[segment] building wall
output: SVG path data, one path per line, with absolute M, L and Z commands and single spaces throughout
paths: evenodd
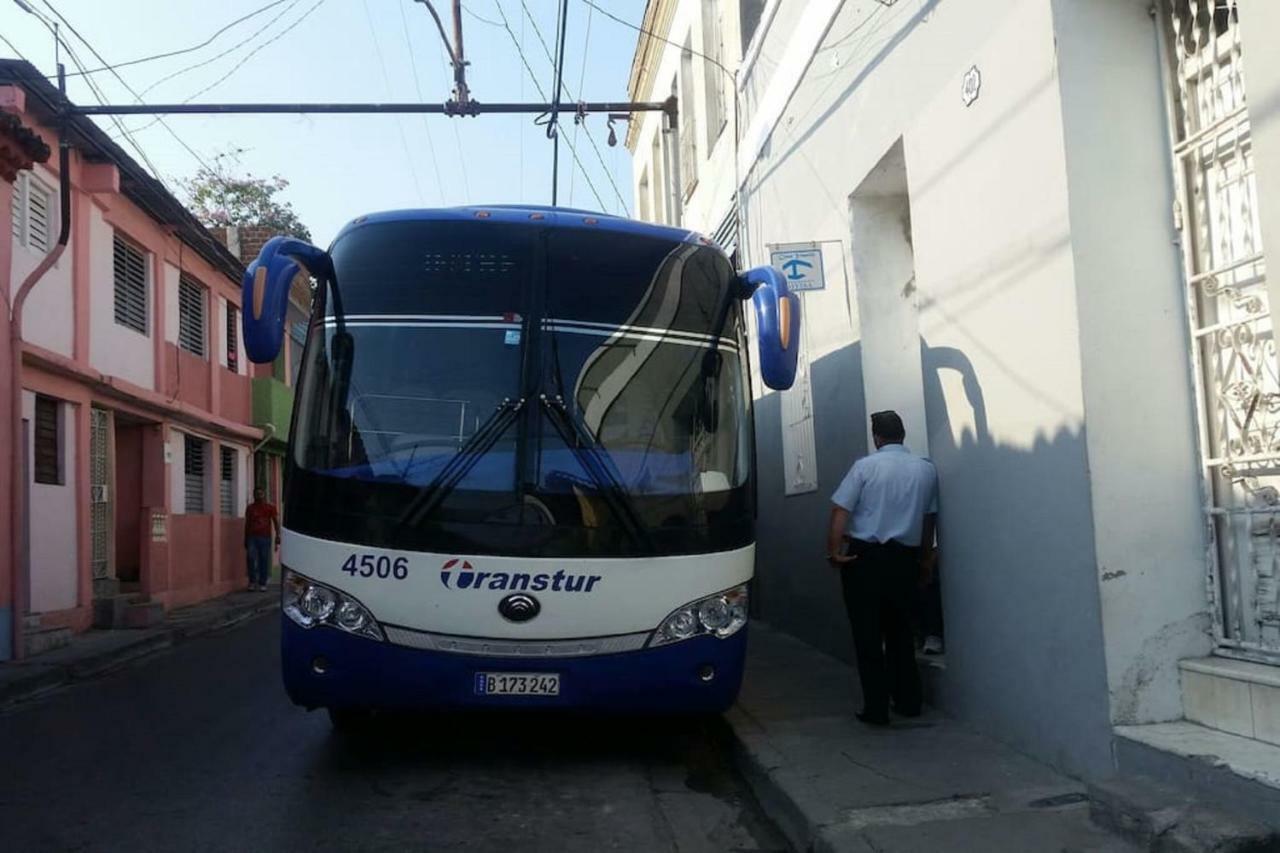
M 24 339 L 69 357 L 73 354 L 74 330 L 72 320 L 72 257 L 75 247 L 69 242 L 68 247 L 60 259 L 29 294 L 24 307 Z M 47 252 L 28 247 L 15 240 L 13 244 L 11 267 L 11 291 L 16 292 L 26 278 L 43 259 Z M 58 179 L 54 171 L 38 165 L 30 173 L 50 194 L 49 243 L 54 243 L 58 237 L 59 224 L 57 187 Z M 6 220 L 10 213 L 6 210 Z
M 67 533 L 78 526 L 76 474 L 80 460 L 77 451 L 77 406 L 59 400 L 60 448 L 62 483 L 58 485 L 36 483 L 28 477 L 29 501 L 29 599 L 31 612 L 38 613 L 74 608 L 77 603 L 78 560 L 77 537 Z M 27 471 L 34 472 L 34 441 L 31 433 L 34 416 L 36 393 L 23 391 L 23 414 L 28 426 L 27 453 Z
M 89 359 L 95 368 L 106 374 L 120 377 L 144 388 L 155 388 L 155 351 L 153 340 L 157 327 L 155 320 L 156 292 L 153 257 L 148 256 L 148 334 L 144 335 L 116 322 L 114 312 L 114 229 L 97 205 L 91 205 L 89 216 L 89 281 Z M 138 236 L 125 232 L 137 245 L 147 248 Z M 88 197 L 81 197 L 81 203 L 89 203 Z
M 1067 164 L 1050 0 L 979 0 L 963 4 L 902 0 L 894 5 L 847 1 L 826 25 L 814 18 L 816 4 L 782 4 L 761 39 L 759 70 L 745 78 L 744 95 L 762 111 L 793 87 L 775 125 L 760 135 L 759 155 L 744 172 L 744 230 L 749 264 L 767 263 L 770 244 L 824 240 L 828 289 L 804 294 L 805 340 L 812 390 L 818 489 L 783 497 L 780 394 L 765 394 L 756 401 L 761 510 L 758 568 L 761 615 L 805 639 L 848 659 L 851 649 L 836 576 L 823 565 L 823 537 L 831 492 L 855 458 L 868 450 L 867 412 L 890 405 L 902 407 L 916 445 L 925 444 L 940 471 L 942 568 L 948 647 L 945 703 L 949 711 L 1073 772 L 1101 775 L 1110 767 L 1107 677 L 1096 567 Z M 891 202 L 907 215 L 909 242 L 878 261 L 858 239 L 893 221 L 868 179 L 900 143 L 908 197 Z M 960 96 L 965 72 L 977 65 L 983 84 L 971 107 Z M 807 63 L 784 47 L 790 38 L 805 46 Z M 894 287 L 886 268 L 901 278 L 909 259 L 915 274 Z M 918 347 L 903 346 L 913 320 L 918 326 Z

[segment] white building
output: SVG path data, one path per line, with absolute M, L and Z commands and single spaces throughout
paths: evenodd
M 937 701 L 949 712 L 1072 772 L 1097 778 L 1119 769 L 1206 778 L 1209 766 L 1179 756 L 1214 754 L 1261 785 L 1229 790 L 1275 809 L 1280 802 L 1280 382 L 1263 248 L 1280 244 L 1280 55 L 1268 41 L 1280 33 L 1280 3 L 1264 0 L 650 0 L 645 27 L 669 42 L 642 37 L 632 71 L 632 97 L 680 96 L 682 131 L 692 125 L 698 149 L 682 158 L 649 117 L 630 134 L 641 215 L 715 233 L 738 185 L 740 265 L 768 264 L 775 249 L 799 242 L 821 250 L 826 287 L 804 293 L 803 365 L 795 389 L 779 395 L 755 389 L 761 500 L 757 592 L 764 619 L 847 658 L 851 647 L 836 580 L 822 562 L 828 498 L 851 461 L 868 450 L 867 413 L 892 407 L 904 415 L 910 447 L 935 459 L 942 480 L 941 553 L 948 649 Z M 736 74 L 737 136 L 705 146 L 709 72 L 700 63 L 708 20 L 719 20 L 723 63 Z M 680 159 L 697 167 L 668 197 L 654 190 Z

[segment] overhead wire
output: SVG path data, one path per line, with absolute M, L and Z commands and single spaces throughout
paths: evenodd
M 370 33 L 388 97 L 390 97 L 392 90 L 390 79 L 385 60 L 377 34 L 372 15 L 369 9 L 368 0 L 361 0 Z M 425 203 L 416 167 L 405 136 L 402 118 L 396 117 L 396 122 L 402 146 L 420 204 Z
M 44 4 L 98 60 L 105 65 L 109 64 L 96 49 L 54 5 L 48 0 L 41 0 Z M 161 120 L 161 124 L 174 140 L 183 148 L 204 168 L 209 169 L 209 163 L 171 128 Z M 110 69 L 111 73 L 121 85 L 141 104 L 142 98 L 116 70 Z M 92 88 L 96 88 L 95 83 L 89 75 L 80 75 L 86 77 L 86 82 Z M 122 122 L 116 120 L 117 126 L 123 128 Z M 77 63 L 78 69 L 84 69 L 83 64 Z M 70 46 L 66 45 L 69 54 L 71 54 Z M 156 178 L 160 177 L 157 172 Z
M 401 18 L 406 48 L 408 53 L 416 92 L 420 103 L 425 101 L 415 56 L 405 8 L 403 3 L 397 3 Z M 444 186 L 428 118 L 424 115 L 421 117 L 436 180 L 437 193 L 443 204 L 444 192 Z
M 469 181 L 469 174 L 467 166 L 467 161 L 463 151 L 458 124 L 456 122 L 452 122 L 453 131 L 463 180 L 465 198 L 467 202 L 471 202 L 471 193 Z M 441 53 L 440 60 L 443 73 L 448 77 L 448 71 L 444 64 L 444 57 Z M 446 47 L 446 51 L 452 53 L 451 48 Z
M 592 0 L 580 0 L 585 4 L 618 23 L 640 33 L 704 59 L 732 78 L 734 73 L 719 61 L 705 54 L 681 44 L 672 41 L 639 25 L 633 23 L 602 7 Z
M 594 137 L 588 133 L 587 138 L 591 145 L 598 161 L 618 200 L 624 215 L 630 216 L 629 209 L 624 198 L 613 177 L 612 171 L 608 168 L 598 144 Z M 543 34 L 525 0 L 520 0 L 524 14 L 532 25 L 549 62 L 554 63 L 550 49 Z M 578 100 L 565 88 L 564 94 L 574 101 Z
M 592 17 L 594 10 L 588 6 L 588 10 L 582 54 L 582 61 L 578 91 L 581 95 L 585 82 L 585 75 L 590 42 Z M 573 202 L 574 187 L 576 171 L 570 171 L 569 200 L 571 206 Z M 573 140 L 576 144 L 582 122 L 579 117 L 574 122 Z
M 511 39 L 525 70 L 542 100 L 546 100 L 547 96 L 529 62 L 524 50 L 511 27 L 509 20 L 503 8 L 500 0 L 494 0 L 497 9 L 503 21 L 504 28 Z M 603 201 L 597 189 L 587 173 L 574 145 L 569 144 L 569 148 L 575 162 L 581 171 L 601 210 L 607 209 L 607 205 Z
M 304 12 L 304 13 L 285 28 L 244 56 L 233 66 L 219 78 L 181 101 L 181 103 L 188 103 L 216 87 L 233 75 L 258 53 L 289 33 L 298 26 L 328 0 L 318 0 Z M 163 123 L 163 117 L 157 117 L 147 124 L 136 129 L 139 131 L 146 130 L 158 123 Z M 301 0 L 294 0 L 273 22 L 293 8 Z
M 289 0 L 273 0 L 267 4 L 239 17 L 224 25 L 203 41 L 198 44 L 185 48 L 147 56 L 86 70 L 82 72 L 77 71 L 67 76 L 78 76 L 94 74 L 187 54 L 197 51 L 209 45 L 224 33 L 239 25 Z
M 563 71 L 564 47 L 567 30 L 567 0 L 559 0 L 559 8 L 557 16 L 556 45 L 556 58 L 553 64 L 551 88 L 552 92 L 551 107 L 546 127 L 546 134 L 553 144 L 552 185 L 551 198 L 553 207 L 558 201 L 558 171 L 560 134 L 559 129 L 559 116 L 563 83 Z

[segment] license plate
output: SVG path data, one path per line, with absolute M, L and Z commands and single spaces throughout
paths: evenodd
M 560 692 L 560 675 L 556 673 L 520 673 L 476 672 L 474 688 L 477 695 L 558 696 Z

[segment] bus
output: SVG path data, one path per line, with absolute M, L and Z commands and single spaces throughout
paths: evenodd
M 494 206 L 384 212 L 355 218 L 325 251 L 297 239 L 275 236 L 246 270 L 243 286 L 243 338 L 248 357 L 257 364 L 275 361 L 284 339 L 290 285 L 299 274 L 310 276 L 315 296 L 298 375 L 285 468 L 281 545 L 282 679 L 292 701 L 309 709 L 325 708 L 340 728 L 382 711 L 499 708 L 695 713 L 724 711 L 734 702 L 742 676 L 754 551 L 755 484 L 752 403 L 745 302 L 754 312 L 760 377 L 769 388 L 786 389 L 794 379 L 800 327 L 798 303 L 781 272 L 767 266 L 739 274 L 716 244 L 691 231 L 566 208 Z

